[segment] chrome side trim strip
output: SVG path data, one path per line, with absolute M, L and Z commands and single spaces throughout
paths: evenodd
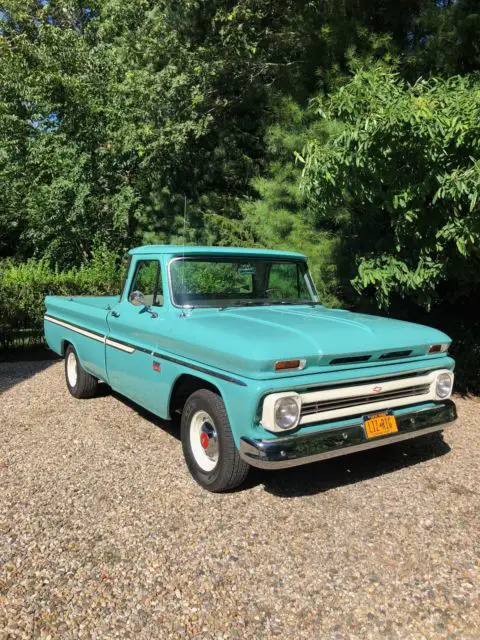
M 105 343 L 105 336 L 101 334 L 91 331 L 82 328 L 67 322 L 58 319 L 49 315 L 45 315 L 44 319 L 50 322 L 71 330 L 75 332 L 100 342 Z
M 105 338 L 105 344 L 112 347 L 120 350 L 130 354 L 134 352 L 135 352 L 136 349 L 129 345 L 112 340 L 109 338 Z
M 85 336 L 103 343 L 107 346 L 118 349 L 130 354 L 139 351 L 160 359 L 166 360 L 194 370 L 226 381 L 241 386 L 248 386 L 245 382 L 227 374 L 220 373 L 198 365 L 193 364 L 177 358 L 135 345 L 129 343 L 121 342 L 82 328 L 71 323 L 60 320 L 46 314 L 44 319 L 53 323 L 71 330 Z
M 108 346 L 121 350 L 127 353 L 133 353 L 137 350 L 147 351 L 128 344 L 119 342 L 106 337 L 106 336 L 96 332 L 82 328 L 77 325 L 67 322 L 46 314 L 43 318 L 48 321 L 73 331 L 79 334 L 103 343 Z
M 190 363 L 184 361 L 180 359 L 163 354 L 155 352 L 153 352 L 152 355 L 157 358 L 172 362 L 186 367 L 229 382 L 235 384 L 239 386 L 247 386 L 247 384 L 243 381 L 223 373 L 218 372 Z

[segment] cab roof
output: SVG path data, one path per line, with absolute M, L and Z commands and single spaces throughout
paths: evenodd
M 275 250 L 247 248 L 231 247 L 201 246 L 183 245 L 146 245 L 131 249 L 128 253 L 132 255 L 145 254 L 164 254 L 180 256 L 185 255 L 225 255 L 246 256 L 285 257 L 306 259 L 303 254 L 295 252 Z

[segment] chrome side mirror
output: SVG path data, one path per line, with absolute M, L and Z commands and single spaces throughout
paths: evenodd
M 140 306 L 145 305 L 144 300 L 144 294 L 140 291 L 134 291 L 130 293 L 129 298 L 129 302 L 133 304 L 135 306 Z
M 144 294 L 140 291 L 134 291 L 130 293 L 128 298 L 129 302 L 135 306 L 143 306 L 141 313 L 144 311 L 150 313 L 152 318 L 157 318 L 158 314 L 154 311 L 147 305 L 145 303 L 145 298 Z

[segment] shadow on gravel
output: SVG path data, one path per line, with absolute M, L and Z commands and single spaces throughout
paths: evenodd
M 25 360 L 18 360 L 14 361 L 3 357 L 4 353 L 0 354 L 0 394 L 10 389 L 16 385 L 32 377 L 48 368 L 58 360 L 58 358 L 45 356 L 47 352 L 43 351 L 43 359 L 36 361 L 29 358 Z
M 439 433 L 403 443 L 399 443 L 326 461 L 289 469 L 273 471 L 265 471 L 252 468 L 246 483 L 237 489 L 237 491 L 247 490 L 263 484 L 266 492 L 283 497 L 297 497 L 315 494 L 380 476 L 447 454 L 451 449 Z M 16 385 L 43 371 L 60 359 L 50 355 L 50 359 L 19 361 L 11 361 L 0 358 L 0 393 L 4 392 Z M 180 439 L 179 421 L 166 421 L 156 416 L 118 393 L 114 392 L 105 384 L 100 384 L 97 394 L 101 396 L 112 394 L 116 399 L 129 407 L 142 417 L 178 440 Z M 41 353 L 45 357 L 46 351 L 42 349 Z
M 180 420 L 174 420 L 168 421 L 163 419 L 145 409 L 131 400 L 110 389 L 107 385 L 101 385 L 99 389 L 99 395 L 112 395 L 117 400 L 130 408 L 143 418 L 153 424 L 178 440 L 180 440 Z
M 263 484 L 266 491 L 274 495 L 285 497 L 296 497 L 315 494 L 391 473 L 446 454 L 451 450 L 440 434 L 434 434 L 430 436 L 424 436 L 411 441 L 389 445 L 372 450 L 353 454 L 326 461 L 295 468 L 277 471 L 254 470 L 247 482 L 250 487 L 259 484 Z
M 263 484 L 266 492 L 283 497 L 297 497 L 316 494 L 343 486 L 382 476 L 446 454 L 451 450 L 440 434 L 433 434 L 410 441 L 394 444 L 325 461 L 285 470 L 267 471 L 252 468 L 245 483 L 234 491 L 239 492 L 250 489 Z M 179 421 L 165 421 L 121 395 L 111 391 L 105 384 L 102 393 L 111 393 L 118 400 L 133 410 L 139 415 L 178 440 L 180 440 L 180 430 Z

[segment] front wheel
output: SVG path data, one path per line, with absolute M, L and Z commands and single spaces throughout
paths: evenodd
M 210 390 L 202 389 L 194 393 L 188 398 L 182 413 L 181 426 L 181 433 L 183 450 L 186 462 L 190 472 L 196 481 L 203 487 L 212 492 L 220 492 L 232 489 L 243 483 L 247 476 L 250 467 L 240 457 L 233 438 L 225 406 L 220 396 Z

